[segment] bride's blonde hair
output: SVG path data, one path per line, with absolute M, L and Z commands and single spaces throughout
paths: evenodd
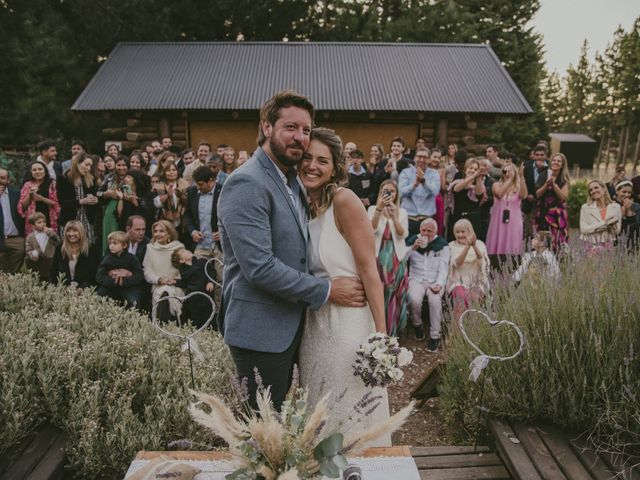
M 343 148 L 341 139 L 333 130 L 321 127 L 313 128 L 310 134 L 310 141 L 316 140 L 327 146 L 331 153 L 334 172 L 329 181 L 324 187 L 318 204 L 316 208 L 315 214 L 319 215 L 330 207 L 334 196 L 339 188 L 347 183 L 347 175 L 345 166 L 343 160 Z

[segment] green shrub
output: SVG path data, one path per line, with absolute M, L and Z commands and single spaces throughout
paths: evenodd
M 0 424 L 0 454 L 21 440 L 42 422 L 50 421 L 65 430 L 69 437 L 67 453 L 71 468 L 80 478 L 120 478 L 138 450 L 163 450 L 169 441 L 184 438 L 206 445 L 216 441 L 190 419 L 186 408 L 189 401 L 190 373 L 187 354 L 180 351 L 182 341 L 161 336 L 143 315 L 122 308 L 89 292 L 78 295 L 63 287 L 42 286 L 30 275 L 0 276 Z M 197 389 L 230 395 L 228 376 L 231 364 L 228 350 L 217 333 L 207 330 L 196 337 L 206 360 L 194 365 Z
M 483 404 L 494 414 L 527 421 L 549 421 L 568 428 L 591 432 L 600 448 L 614 451 L 623 447 L 640 455 L 640 358 L 637 353 L 640 342 L 640 298 L 637 291 L 640 280 L 640 257 L 615 251 L 591 258 L 574 247 L 562 262 L 562 278 L 559 282 L 529 279 L 516 288 L 505 283 L 495 285 L 490 315 L 495 319 L 509 319 L 521 327 L 527 338 L 526 350 L 519 358 L 506 362 L 491 362 L 485 372 L 487 380 Z M 470 360 L 476 355 L 459 335 L 451 340 L 441 392 L 447 423 L 469 440 L 474 434 L 480 385 L 468 381 Z M 517 351 L 518 341 L 516 334 L 493 329 L 477 320 L 469 318 L 470 336 L 487 352 L 505 354 Z
M 569 225 L 573 228 L 579 228 L 579 223 L 580 211 L 583 204 L 586 203 L 588 196 L 587 184 L 588 180 L 584 179 L 573 182 L 570 187 L 568 200 L 567 198 Z

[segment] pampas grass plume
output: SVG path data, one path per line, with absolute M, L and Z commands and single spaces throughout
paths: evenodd
M 238 422 L 230 409 L 226 406 L 222 400 L 215 396 L 197 392 L 190 390 L 190 392 L 195 398 L 209 406 L 211 412 L 207 413 L 199 408 L 193 403 L 189 405 L 189 411 L 194 420 L 201 425 L 211 430 L 225 440 L 228 444 L 230 448 L 235 448 L 237 444 L 244 440 L 244 436 L 246 431 L 244 424 Z
M 343 444 L 347 446 L 347 449 L 343 450 L 343 454 L 356 455 L 361 453 L 365 450 L 368 443 L 388 433 L 394 432 L 404 424 L 413 410 L 416 401 L 413 401 L 395 414 L 383 422 L 363 432 L 355 432 L 346 437 Z

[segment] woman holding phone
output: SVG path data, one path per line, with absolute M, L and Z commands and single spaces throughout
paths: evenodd
M 408 273 L 405 257 L 406 248 L 405 241 L 408 234 L 408 216 L 406 211 L 400 207 L 400 201 L 397 184 L 392 180 L 385 180 L 380 186 L 377 202 L 367 210 L 374 229 L 379 272 L 383 283 L 387 329 L 387 334 L 397 336 L 406 325 L 407 317 Z

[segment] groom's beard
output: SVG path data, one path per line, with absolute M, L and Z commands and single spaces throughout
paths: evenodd
M 287 145 L 282 144 L 270 139 L 269 144 L 271 151 L 278 161 L 282 164 L 288 167 L 293 167 L 297 165 L 301 160 L 304 153 L 303 145 L 295 141 Z M 287 148 L 294 148 L 299 149 L 299 154 L 293 155 L 289 155 L 285 152 Z

